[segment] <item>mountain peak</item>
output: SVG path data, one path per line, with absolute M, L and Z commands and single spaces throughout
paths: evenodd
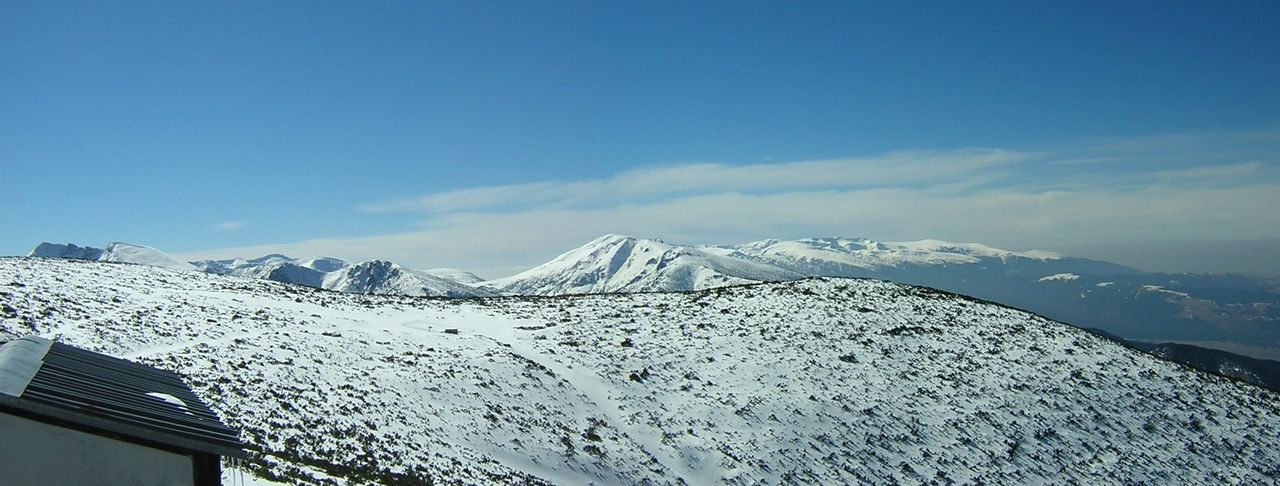
M 340 259 L 329 257 L 317 257 L 300 262 L 300 265 L 306 267 L 325 273 L 336 271 L 351 265 L 347 262 Z
M 31 257 L 58 258 L 88 260 L 97 260 L 101 257 L 103 250 L 99 248 L 90 247 L 86 246 L 82 247 L 71 243 L 61 244 L 46 242 L 42 242 L 33 249 L 27 256 Z
M 593 240 L 582 246 L 599 246 L 620 244 L 630 242 L 638 241 L 640 239 L 632 236 L 608 233 Z
M 489 291 L 423 272 L 411 270 L 400 265 L 386 260 L 369 260 L 339 269 L 326 275 L 322 286 L 327 289 L 350 293 L 396 295 L 463 297 L 481 295 L 490 295 Z
M 540 266 L 513 276 L 488 282 L 484 285 L 506 292 L 549 295 L 554 294 L 690 290 L 767 280 L 789 280 L 800 276 L 775 267 L 689 246 L 672 245 L 656 240 L 609 234 L 598 238 L 578 248 L 569 251 Z
M 181 270 L 197 270 L 194 265 L 179 260 L 152 247 L 122 242 L 111 242 L 103 249 L 72 244 L 58 244 L 45 242 L 38 245 L 28 256 L 37 257 L 88 260 L 142 264 Z
M 295 259 L 289 257 L 281 254 L 274 253 L 248 260 L 248 262 L 256 264 L 263 264 L 277 262 L 295 262 Z
M 152 247 L 122 242 L 111 242 L 104 250 L 99 260 L 105 261 L 141 264 L 180 270 L 198 270 L 194 265 L 177 259 Z

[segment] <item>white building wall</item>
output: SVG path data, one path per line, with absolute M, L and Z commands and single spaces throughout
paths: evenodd
M 69 429 L 6 414 L 0 412 L 0 484 L 17 486 L 72 485 L 128 485 L 151 486 L 189 485 L 193 483 L 193 466 L 191 457 Z

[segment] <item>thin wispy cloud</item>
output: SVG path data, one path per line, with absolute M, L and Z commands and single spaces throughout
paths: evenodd
M 786 162 L 767 164 L 735 165 L 720 163 L 698 163 L 662 166 L 623 172 L 608 178 L 587 181 L 541 182 L 472 188 L 431 194 L 412 199 L 367 203 L 358 208 L 367 212 L 412 212 L 435 213 L 548 205 L 560 207 L 589 207 L 605 204 L 651 201 L 655 198 L 733 192 L 766 193 L 783 191 L 953 184 L 968 179 L 985 178 L 999 169 L 1028 159 L 1028 155 L 1013 151 L 986 149 L 968 149 L 942 152 L 899 152 L 877 157 Z
M 1163 171 L 1158 171 L 1153 174 L 1156 179 L 1167 182 L 1184 181 L 1213 181 L 1236 180 L 1257 175 L 1264 169 L 1264 165 L 1256 160 L 1242 163 Z
M 357 208 L 363 212 L 404 213 L 409 221 L 405 232 L 356 238 L 329 239 L 200 253 L 204 256 L 251 256 L 272 252 L 309 256 L 326 255 L 354 259 L 387 258 L 417 267 L 456 266 L 480 271 L 493 277 L 531 266 L 604 233 L 620 233 L 684 243 L 733 243 L 769 237 L 850 236 L 894 241 L 930 238 L 980 242 L 1016 250 L 1055 249 L 1096 242 L 1191 241 L 1280 238 L 1280 211 L 1269 210 L 1280 198 L 1280 177 L 1277 172 L 1280 137 L 1194 134 L 1183 137 L 1161 136 L 1170 153 L 1157 151 L 1161 144 L 1150 140 L 1112 141 L 1096 146 L 1034 152 L 993 149 L 894 152 L 882 156 L 759 164 L 692 163 L 631 170 L 595 180 L 551 181 L 469 188 L 395 201 L 372 201 Z M 1190 164 L 1188 152 L 1213 163 Z

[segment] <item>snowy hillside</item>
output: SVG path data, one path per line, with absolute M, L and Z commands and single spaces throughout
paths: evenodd
M 336 271 L 349 266 L 348 262 L 339 259 L 328 257 L 318 257 L 305 260 L 299 262 L 299 265 L 316 270 L 323 273 L 328 273 Z
M 424 273 L 463 284 L 472 285 L 478 284 L 486 280 L 473 273 L 458 269 L 450 268 L 436 268 L 421 271 Z
M 326 273 L 302 264 L 294 259 L 281 255 L 273 254 L 249 260 L 236 259 L 232 260 L 210 260 L 191 262 L 197 269 L 210 273 L 251 278 L 256 278 L 320 288 L 323 284 Z
M 413 271 L 388 261 L 374 260 L 345 267 L 325 275 L 322 288 L 350 293 L 388 295 L 463 297 L 493 295 L 488 291 L 422 272 Z
M 802 276 L 773 266 L 738 258 L 731 254 L 704 251 L 694 247 L 670 245 L 657 240 L 640 239 L 616 235 L 605 235 L 533 269 L 509 277 L 480 284 L 508 294 L 533 295 L 551 295 L 620 292 L 677 291 L 701 289 L 761 281 L 791 280 Z
M 192 264 L 184 262 L 151 247 L 118 242 L 112 242 L 104 249 L 77 246 L 73 244 L 57 244 L 45 242 L 38 245 L 28 256 L 51 258 L 58 258 L 130 263 L 149 265 L 179 270 L 197 270 Z
M 32 257 L 55 258 L 90 260 L 97 260 L 102 256 L 103 250 L 99 248 L 78 246 L 74 244 L 59 244 L 47 242 L 41 242 L 27 255 Z
M 474 287 L 456 279 L 482 280 L 472 274 L 458 270 L 443 272 L 443 277 L 430 272 L 414 271 L 388 261 L 375 260 L 354 264 L 335 258 L 324 257 L 301 260 L 277 254 L 272 254 L 253 259 L 209 260 L 193 262 L 196 267 L 204 271 L 215 274 L 264 279 L 350 293 L 419 296 L 436 296 L 459 297 L 492 295 L 491 291 Z
M 36 257 L 135 263 L 179 270 L 196 270 L 213 274 L 261 279 L 352 293 L 461 297 L 494 295 L 492 291 L 474 287 L 470 284 L 482 281 L 478 276 L 461 270 L 441 269 L 431 272 L 414 271 L 390 262 L 376 260 L 353 264 L 336 258 L 320 257 L 301 260 L 278 254 L 271 254 L 252 259 L 233 259 L 184 262 L 150 247 L 113 242 L 104 249 L 46 242 L 38 245 L 28 256 Z
M 601 295 L 538 298 L 438 299 L 342 294 L 271 282 L 139 266 L 65 260 L 5 258 L 0 260 L 0 341 L 31 332 L 177 371 L 254 447 L 253 470 L 307 485 L 383 482 L 617 484 L 1066 483 L 1271 483 L 1280 481 L 1280 395 L 1174 364 L 1071 327 L 1022 312 L 930 290 L 871 280 L 814 279 L 685 293 Z
M 243 259 L 205 260 L 190 262 L 202 271 L 222 275 L 248 276 L 258 278 L 269 273 L 271 269 L 287 266 L 293 266 L 323 274 L 331 272 L 347 267 L 349 263 L 339 259 L 326 257 L 313 258 L 301 260 L 278 254 L 269 254 L 264 256 L 247 260 Z M 286 283 L 303 283 L 286 281 Z

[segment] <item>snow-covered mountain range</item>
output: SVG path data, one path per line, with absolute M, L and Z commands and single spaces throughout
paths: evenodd
M 57 244 L 45 242 L 38 245 L 29 255 L 35 257 L 76 259 L 143 264 L 180 270 L 194 270 L 195 266 L 187 262 L 183 262 L 156 249 L 145 246 L 119 242 L 111 242 L 104 248 L 82 247 L 71 244 Z
M 1038 276 L 1073 271 L 1094 274 L 1141 273 L 1135 269 L 1099 261 L 1071 258 L 1045 251 L 1014 252 L 971 243 L 953 243 L 935 240 L 887 243 L 863 239 L 833 238 L 814 238 L 791 241 L 767 240 L 736 245 L 718 246 L 671 245 L 662 241 L 607 234 L 535 268 L 507 278 L 481 283 L 485 286 L 512 294 L 559 295 L 584 293 L 698 290 L 747 282 L 790 280 L 810 276 L 851 276 L 894 279 L 918 277 L 926 273 L 953 274 L 994 269 L 998 272 L 1029 272 Z
M 485 282 L 473 274 L 451 269 L 418 271 L 380 260 L 353 264 L 330 258 L 297 259 L 273 254 L 262 258 L 191 262 L 196 268 L 213 273 L 261 278 L 347 292 L 437 296 L 508 295 L 551 295 L 624 292 L 689 291 L 750 282 L 789 280 L 812 276 L 869 277 L 942 289 L 1027 309 L 1058 320 L 1105 331 L 1128 339 L 1201 343 L 1265 358 L 1280 356 L 1280 280 L 1238 275 L 1153 274 L 1116 264 L 1037 251 L 1014 252 L 977 244 L 928 240 L 898 243 L 846 238 L 813 238 L 790 241 L 768 240 L 728 246 L 674 245 L 658 241 L 608 234 L 521 274 Z M 151 248 L 116 243 L 109 247 L 115 251 L 45 243 L 31 253 L 35 256 L 106 259 L 184 268 L 188 265 Z
M 425 272 L 411 270 L 389 261 L 374 260 L 348 266 L 325 275 L 321 288 L 351 293 L 366 294 L 458 297 L 493 295 L 491 292 Z
M 336 258 L 324 257 L 297 259 L 278 254 L 272 254 L 252 259 L 204 260 L 185 263 L 154 248 L 124 243 L 112 243 L 104 249 L 66 244 L 41 243 L 28 256 L 36 257 L 107 261 L 150 265 L 180 270 L 197 270 L 209 273 L 270 280 L 350 293 L 458 297 L 494 295 L 492 291 L 471 286 L 482 280 L 473 274 L 453 269 L 416 271 L 385 260 L 373 260 L 353 264 Z
M 524 295 L 540 295 L 693 290 L 764 281 L 794 280 L 804 275 L 763 263 L 752 261 L 732 252 L 711 252 L 695 247 L 670 245 L 658 240 L 648 240 L 616 235 L 605 235 L 579 248 L 569 251 L 542 265 L 513 276 L 479 284 L 507 294 Z
M 492 295 L 490 291 L 426 272 L 412 270 L 386 260 L 373 260 L 354 264 L 338 259 L 325 257 L 300 260 L 277 254 L 272 254 L 255 259 L 209 260 L 192 262 L 198 269 L 210 273 L 264 279 L 350 293 L 391 295 L 464 297 L 469 296 Z M 463 272 L 446 275 L 456 275 L 462 278 L 473 275 Z
M 251 472 L 298 484 L 400 483 L 716 484 L 1273 483 L 1280 479 L 1280 395 L 1175 364 L 1033 314 L 929 289 L 862 279 L 811 279 L 692 292 L 471 299 L 432 299 L 335 293 L 273 282 L 146 266 L 32 258 L 0 258 L 0 342 L 29 332 L 179 372 L 255 449 Z
M 942 289 L 1023 308 L 1081 326 L 1098 328 L 1127 338 L 1165 340 L 1230 342 L 1280 348 L 1280 285 L 1272 278 L 1230 275 L 1154 274 L 1107 262 L 1069 257 L 1045 251 L 1013 252 L 980 245 L 929 240 L 897 243 L 845 238 L 814 238 L 791 241 L 767 240 L 731 246 L 677 246 L 656 241 L 609 235 L 566 253 L 548 263 L 515 276 L 479 284 L 504 293 L 558 295 L 577 293 L 696 290 L 745 281 L 793 279 L 808 276 L 869 277 Z M 666 276 L 695 276 L 699 278 L 674 278 Z
M 998 249 L 975 243 L 954 243 L 936 240 L 925 240 L 913 242 L 879 242 L 867 239 L 833 238 L 808 238 L 794 241 L 766 240 L 731 246 L 717 247 L 771 262 L 781 267 L 792 269 L 804 274 L 844 272 L 843 266 L 869 270 L 907 265 L 949 265 L 978 263 L 985 259 L 992 258 L 1006 261 L 1012 257 L 1045 262 L 1063 260 L 1063 256 L 1055 253 L 1037 250 L 1025 252 L 1015 252 Z

